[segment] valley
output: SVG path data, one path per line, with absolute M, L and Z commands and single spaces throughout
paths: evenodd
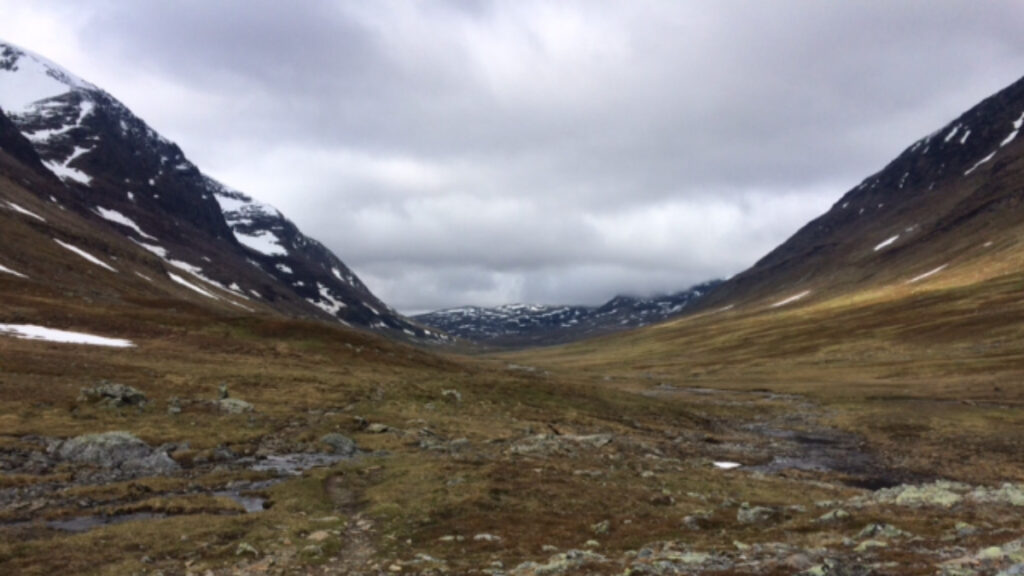
M 1024 187 L 1024 142 L 1016 138 L 1024 117 L 1024 80 L 1019 80 L 917 142 L 744 272 L 661 297 L 617 297 L 600 306 L 463 306 L 409 318 L 386 304 L 336 255 L 274 208 L 213 180 L 110 94 L 37 55 L 0 43 L 0 419 L 0 575 L 486 574 L 492 576 L 643 575 L 1024 575 Z

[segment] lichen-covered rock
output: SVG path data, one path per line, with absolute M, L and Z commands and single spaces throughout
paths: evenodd
M 352 456 L 356 454 L 357 450 L 356 443 L 348 437 L 338 433 L 330 433 L 321 437 L 320 442 L 327 445 L 332 453 L 343 456 Z
M 215 403 L 221 411 L 230 414 L 240 414 L 250 412 L 252 412 L 254 408 L 251 403 L 235 398 L 222 398 L 215 401 Z
M 80 436 L 69 439 L 59 444 L 56 449 L 57 456 L 64 460 L 81 464 L 91 465 L 110 470 L 117 470 L 136 475 L 153 475 L 173 473 L 179 469 L 179 465 L 163 451 L 155 451 L 147 444 L 128 432 L 115 431 Z
M 817 522 L 824 524 L 836 524 L 847 520 L 851 518 L 850 513 L 843 509 L 839 508 L 831 511 L 818 518 Z
M 544 564 L 533 562 L 525 562 L 512 569 L 511 574 L 515 576 L 556 576 L 569 573 L 576 573 L 579 569 L 590 565 L 607 563 L 607 558 L 601 554 L 584 550 L 569 550 L 569 551 L 551 556 Z
M 145 405 L 147 399 L 144 393 L 133 387 L 114 383 L 104 382 L 94 387 L 81 389 L 78 401 L 88 403 L 96 404 L 108 407 L 139 406 Z
M 1018 507 L 1024 507 L 1024 489 L 1019 485 L 1005 483 L 1001 487 L 994 489 L 983 487 L 976 488 L 967 495 L 968 499 L 983 504 L 989 504 L 1010 505 Z
M 517 455 L 541 457 L 562 456 L 574 456 L 581 450 L 588 450 L 599 449 L 613 442 L 613 436 L 609 434 L 577 435 L 556 435 L 542 434 L 528 437 L 520 440 L 510 447 L 508 452 Z
M 764 524 L 774 521 L 777 517 L 777 513 L 774 509 L 760 506 L 751 506 L 747 503 L 743 503 L 737 512 L 737 522 L 747 525 Z
M 858 534 L 858 539 L 891 539 L 911 537 L 913 535 L 890 524 L 873 523 L 864 527 Z

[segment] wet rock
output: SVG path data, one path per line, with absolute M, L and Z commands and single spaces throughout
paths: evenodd
M 328 446 L 332 453 L 344 456 L 352 456 L 356 454 L 357 450 L 356 443 L 348 437 L 338 433 L 328 433 L 320 438 L 320 442 Z
M 136 388 L 126 385 L 104 382 L 95 387 L 80 389 L 79 402 L 95 404 L 107 407 L 117 408 L 127 406 L 144 406 L 147 400 L 146 396 Z
M 102 468 L 121 471 L 137 475 L 155 475 L 172 473 L 180 469 L 179 465 L 167 455 L 166 451 L 155 451 L 147 444 L 128 432 L 116 431 L 79 436 L 60 443 L 56 448 L 56 455 L 61 459 L 81 464 L 93 465 Z
M 252 412 L 254 408 L 251 403 L 235 398 L 222 398 L 215 401 L 215 405 L 223 412 L 229 414 L 240 414 L 250 412 Z
M 775 521 L 777 517 L 777 513 L 774 509 L 760 506 L 751 506 L 747 503 L 743 503 L 737 512 L 737 522 L 747 525 L 766 524 Z

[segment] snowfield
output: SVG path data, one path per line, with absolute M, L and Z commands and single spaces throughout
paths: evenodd
M 42 326 L 22 324 L 0 324 L 0 334 L 11 336 L 22 339 L 37 340 L 52 342 L 126 348 L 136 346 L 129 340 L 103 337 L 84 333 L 47 328 Z

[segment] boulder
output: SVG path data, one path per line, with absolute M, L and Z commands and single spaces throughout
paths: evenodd
M 328 446 L 331 452 L 335 454 L 348 457 L 356 454 L 357 450 L 356 443 L 348 437 L 338 433 L 328 433 L 320 438 L 320 442 Z
M 253 410 L 253 405 L 248 402 L 235 398 L 222 398 L 215 401 L 215 403 L 220 410 L 228 414 L 240 414 L 254 411 Z
M 773 521 L 777 518 L 777 513 L 774 509 L 760 506 L 751 506 L 747 503 L 743 503 L 737 512 L 737 521 L 741 524 L 751 525 L 758 524 L 765 524 Z
M 146 395 L 134 387 L 113 383 L 103 382 L 99 385 L 94 387 L 81 389 L 78 401 L 88 403 L 97 404 L 109 407 L 138 406 L 144 406 L 147 400 Z
M 56 453 L 59 458 L 72 462 L 91 465 L 110 470 L 118 470 L 136 475 L 155 475 L 172 473 L 180 469 L 179 465 L 168 456 L 166 452 L 153 450 L 150 446 L 130 433 L 121 431 L 79 436 L 64 441 L 56 447 Z

